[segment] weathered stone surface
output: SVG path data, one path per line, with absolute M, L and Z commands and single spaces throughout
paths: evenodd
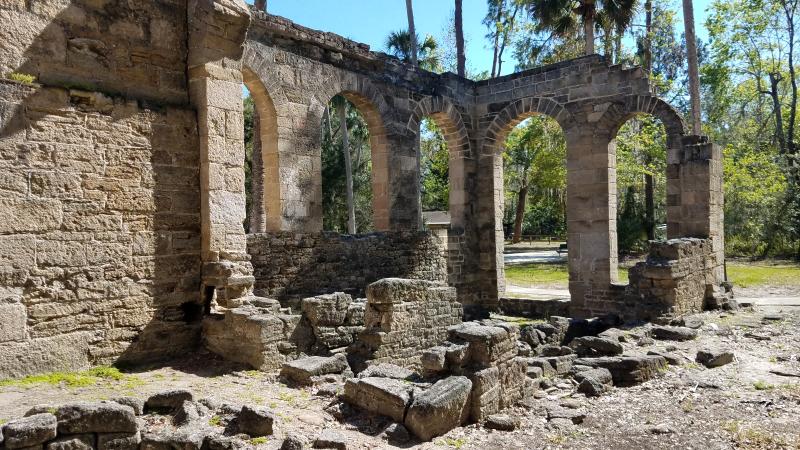
M 97 450 L 136 450 L 141 442 L 141 435 L 140 431 L 135 433 L 102 433 L 97 435 Z
M 238 428 L 240 432 L 255 437 L 268 436 L 273 433 L 273 425 L 275 418 L 272 412 L 265 408 L 244 406 L 237 417 L 238 421 Z
M 697 352 L 696 358 L 696 362 L 700 363 L 709 368 L 719 367 L 730 363 L 734 361 L 734 353 L 731 351 L 723 349 L 702 349 Z
M 9 450 L 20 449 L 40 445 L 51 439 L 56 438 L 57 426 L 57 420 L 54 415 L 45 413 L 46 414 L 38 414 L 12 421 L 4 425 L 3 432 L 5 448 Z
M 78 403 L 63 405 L 56 410 L 55 415 L 58 420 L 58 430 L 60 434 L 101 433 L 134 433 L 138 430 L 133 408 L 112 402 L 101 402 L 99 403 Z
M 76 435 L 72 435 L 61 437 L 47 443 L 46 448 L 48 450 L 91 450 L 95 449 L 95 436 L 92 434 L 80 434 Z
M 582 358 L 575 361 L 575 364 L 587 366 L 595 368 L 606 368 L 611 372 L 614 385 L 621 386 L 629 386 L 646 381 L 655 377 L 666 369 L 667 364 L 665 359 L 659 356 L 624 356 L 618 357 Z
M 307 445 L 306 439 L 299 435 L 295 433 L 289 433 L 284 439 L 280 448 L 280 450 L 304 450 Z
M 410 380 L 416 377 L 416 373 L 414 371 L 389 363 L 382 363 L 369 366 L 358 374 L 358 378 L 375 377 L 391 378 L 401 380 Z
M 144 407 L 145 412 L 155 411 L 156 412 L 169 413 L 175 411 L 183 405 L 187 401 L 192 402 L 194 397 L 192 393 L 187 390 L 179 389 L 177 390 L 163 391 L 150 396 L 146 401 Z
M 610 371 L 605 368 L 598 368 L 579 372 L 574 375 L 575 380 L 579 382 L 578 388 L 578 392 L 584 393 L 588 396 L 598 396 L 609 391 L 612 386 L 613 377 Z
M 547 409 L 547 417 L 548 421 L 554 421 L 560 419 L 565 419 L 570 421 L 574 424 L 581 424 L 586 417 L 586 413 L 582 410 L 567 408 L 560 406 L 552 406 Z
M 468 401 L 472 387 L 472 382 L 465 377 L 449 377 L 438 382 L 420 394 L 416 394 L 409 409 L 404 423 L 417 437 L 426 441 L 441 435 L 458 426 L 465 421 L 468 416 Z
M 329 357 L 315 356 L 302 358 L 284 363 L 283 367 L 281 370 L 281 376 L 292 382 L 304 385 L 309 385 L 314 383 L 313 378 L 329 374 L 340 374 L 349 369 L 347 358 L 342 354 Z
M 570 344 L 571 347 L 575 349 L 575 353 L 580 357 L 595 356 L 612 356 L 621 355 L 623 352 L 623 348 L 619 341 L 600 337 L 587 336 L 575 338 Z
M 408 430 L 405 426 L 399 423 L 391 423 L 381 434 L 391 443 L 404 444 L 411 440 L 411 435 Z
M 697 336 L 697 332 L 695 329 L 684 327 L 662 326 L 654 326 L 651 331 L 653 338 L 662 340 L 686 341 L 695 339 Z
M 662 357 L 666 360 L 668 364 L 678 366 L 683 365 L 691 361 L 689 359 L 679 354 L 665 351 L 652 350 L 647 352 L 648 355 L 658 356 Z
M 306 318 L 310 321 L 313 326 L 317 326 L 332 327 L 344 325 L 347 315 L 349 306 L 352 301 L 352 296 L 339 292 L 333 294 L 329 294 L 303 299 L 301 303 L 302 311 Z
M 398 422 L 403 422 L 408 404 L 411 399 L 411 390 L 412 386 L 401 380 L 388 378 L 368 377 L 357 379 L 350 379 L 345 383 L 344 398 L 347 402 L 364 410 L 389 417 Z
M 488 417 L 484 425 L 487 428 L 503 431 L 513 431 L 519 426 L 520 422 L 518 418 L 505 414 L 493 414 Z
M 133 397 L 119 397 L 111 400 L 112 401 L 119 404 L 130 407 L 134 410 L 134 414 L 139 415 L 143 414 L 144 410 L 145 400 Z
M 347 443 L 347 439 L 339 433 L 333 430 L 325 429 L 319 435 L 314 442 L 314 448 L 321 449 L 328 449 L 345 450 L 348 448 Z
M 249 449 L 253 447 L 252 443 L 233 436 L 210 435 L 205 440 L 203 444 L 203 449 L 212 450 L 242 450 Z

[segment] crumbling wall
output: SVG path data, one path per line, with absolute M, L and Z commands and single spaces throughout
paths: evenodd
M 443 242 L 437 235 L 425 232 L 406 231 L 402 232 L 379 232 L 360 235 L 340 235 L 336 233 L 293 233 L 289 232 L 248 234 L 248 250 L 254 270 L 256 294 L 281 300 L 311 296 L 339 291 L 363 298 L 367 284 L 383 278 L 394 277 L 420 279 L 439 282 L 447 282 L 447 242 Z
M 462 305 L 456 301 L 455 289 L 442 284 L 421 280 L 411 280 L 390 278 L 380 280 L 370 285 L 367 290 L 367 303 L 364 315 L 364 330 L 349 350 L 352 368 L 356 371 L 362 370 L 364 366 L 386 362 L 405 367 L 420 367 L 420 354 L 424 349 L 440 344 L 446 340 L 449 326 L 461 324 L 463 312 Z
M 625 303 L 619 311 L 630 317 L 641 319 L 652 319 L 662 316 L 677 316 L 701 311 L 705 308 L 716 283 L 715 273 L 721 268 L 722 262 L 717 260 L 711 240 L 707 239 L 684 238 L 665 241 L 653 241 L 646 261 L 636 264 L 629 272 L 630 283 L 625 292 Z

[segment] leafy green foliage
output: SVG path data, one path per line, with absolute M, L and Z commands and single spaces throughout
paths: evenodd
M 124 374 L 114 367 L 106 366 L 99 366 L 80 372 L 55 372 L 44 374 L 27 376 L 23 378 L 0 380 L 0 387 L 11 386 L 22 386 L 20 387 L 32 386 L 41 384 L 64 385 L 70 388 L 91 386 L 102 381 L 123 381 L 121 380 L 134 381 L 135 377 Z
M 22 73 L 13 72 L 8 75 L 9 79 L 20 82 L 26 84 L 32 84 L 36 81 L 36 77 L 33 75 Z
M 421 175 L 422 205 L 423 211 L 449 211 L 449 153 L 447 144 L 440 129 L 433 120 L 425 118 L 421 124 L 421 137 L 420 141 L 421 155 Z

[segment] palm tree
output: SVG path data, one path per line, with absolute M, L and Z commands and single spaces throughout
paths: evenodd
M 621 59 L 621 53 L 622 39 L 626 31 L 630 26 L 637 11 L 638 0 L 604 0 L 601 5 L 596 17 L 598 28 L 603 30 L 605 35 L 604 40 L 605 54 L 609 63 L 620 63 Z M 612 52 L 612 33 L 614 36 L 614 49 Z M 612 53 L 615 55 L 612 59 Z
M 464 77 L 466 76 L 466 69 L 465 67 L 466 63 L 464 38 L 463 27 L 463 21 L 462 0 L 455 0 L 455 30 L 457 54 L 457 71 L 459 76 Z
M 418 65 L 417 44 L 418 41 L 416 32 L 414 19 L 413 10 L 412 0 L 406 0 L 406 4 L 408 23 L 408 34 L 413 41 L 413 45 L 409 45 L 411 61 L 415 66 Z
M 391 54 L 405 62 L 409 62 L 413 63 L 413 55 L 410 34 L 403 30 L 390 33 L 387 39 L 386 44 L 387 51 Z M 437 71 L 440 67 L 440 61 L 438 53 L 438 45 L 436 41 L 432 36 L 429 35 L 417 46 L 418 64 L 420 68 L 431 71 Z
M 689 78 L 689 90 L 691 106 L 692 120 L 692 127 L 693 133 L 697 135 L 701 134 L 701 120 L 700 103 L 699 78 L 697 48 L 695 29 L 694 23 L 693 0 L 683 0 L 683 6 L 688 66 Z
M 585 46 L 585 55 L 594 54 L 594 36 L 595 0 L 580 0 L 578 8 L 574 8 L 574 0 L 529 0 L 526 5 L 529 15 L 538 22 L 538 28 L 542 31 L 546 30 L 558 35 L 565 36 L 577 28 L 579 24 L 576 16 L 580 16 L 584 31 Z

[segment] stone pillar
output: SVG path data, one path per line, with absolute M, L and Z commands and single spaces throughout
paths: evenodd
M 209 293 L 216 288 L 219 302 L 249 294 L 253 285 L 252 269 L 246 249 L 246 239 L 243 223 L 245 215 L 244 168 L 244 150 L 241 57 L 245 38 L 250 19 L 249 9 L 243 0 L 191 0 L 188 7 L 189 39 L 189 86 L 191 102 L 198 112 L 198 128 L 200 140 L 200 155 L 203 279 L 206 302 L 210 302 Z
M 682 160 L 679 170 L 680 184 L 681 218 L 679 226 L 680 237 L 706 238 L 711 240 L 713 252 L 716 257 L 714 275 L 717 283 L 723 281 L 724 243 L 724 224 L 722 174 L 722 152 L 720 147 L 712 142 L 705 136 L 686 136 L 683 140 Z
M 618 281 L 617 269 L 616 202 L 616 145 L 607 133 L 595 133 L 589 126 L 577 126 L 565 131 L 567 146 L 567 229 L 571 306 L 571 314 L 577 316 L 588 316 L 595 310 L 604 310 L 611 294 L 611 284 Z

